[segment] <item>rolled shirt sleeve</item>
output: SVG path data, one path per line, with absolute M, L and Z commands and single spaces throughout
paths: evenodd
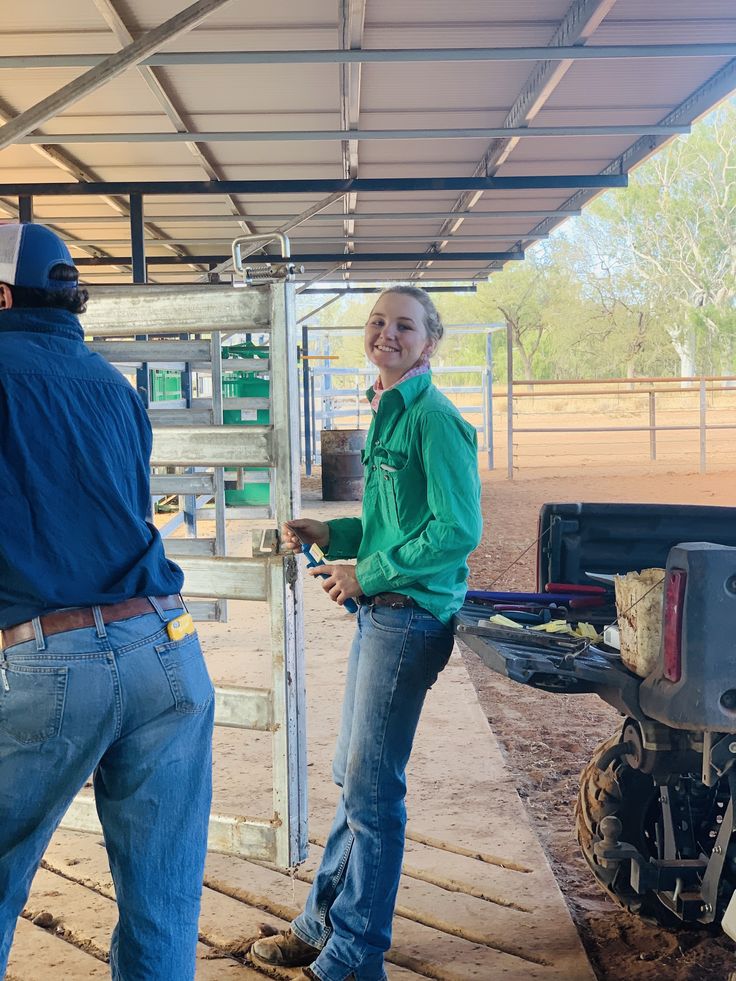
M 356 517 L 334 519 L 327 522 L 330 532 L 330 536 L 327 550 L 324 556 L 329 560 L 355 558 L 358 554 L 363 536 L 363 524 L 361 518 Z

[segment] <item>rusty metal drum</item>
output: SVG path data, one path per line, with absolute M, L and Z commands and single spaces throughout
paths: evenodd
M 340 430 L 321 430 L 322 498 L 326 501 L 357 501 L 362 499 L 364 482 L 364 477 L 361 453 L 364 448 L 367 434 L 365 430 L 349 429 Z

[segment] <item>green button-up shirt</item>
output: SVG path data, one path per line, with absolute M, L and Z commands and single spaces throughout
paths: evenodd
M 468 571 L 467 557 L 479 542 L 482 528 L 476 433 L 447 398 L 432 384 L 430 372 L 406 380 L 383 394 L 368 433 L 364 454 L 365 478 L 362 518 L 340 518 L 328 522 L 330 533 L 327 560 L 357 558 L 356 574 L 364 594 L 370 596 L 383 592 L 399 592 L 409 596 L 444 623 L 448 623 L 464 601 Z M 368 389 L 368 399 L 373 399 L 373 389 Z

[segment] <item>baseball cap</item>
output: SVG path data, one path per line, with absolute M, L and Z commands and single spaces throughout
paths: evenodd
M 27 223 L 0 223 L 0 281 L 10 285 L 47 290 L 76 288 L 78 284 L 78 273 L 67 246 L 55 233 L 41 224 Z M 73 269 L 76 274 L 73 279 L 53 277 L 52 272 L 58 265 Z

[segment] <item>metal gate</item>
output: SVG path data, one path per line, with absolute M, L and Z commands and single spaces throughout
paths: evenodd
M 273 813 L 258 819 L 211 813 L 209 831 L 209 850 L 272 862 L 286 868 L 305 860 L 307 847 L 305 708 L 301 576 L 294 556 L 279 554 L 273 536 L 265 535 L 255 544 L 252 557 L 228 556 L 225 537 L 223 467 L 258 466 L 272 470 L 276 521 L 281 522 L 299 513 L 299 414 L 293 283 L 283 280 L 246 288 L 210 284 L 177 286 L 139 285 L 92 288 L 88 311 L 81 320 L 91 347 L 113 362 L 145 366 L 148 362 L 195 366 L 209 362 L 212 375 L 212 396 L 168 411 L 157 405 L 150 411 L 154 432 L 151 466 L 175 467 L 178 472 L 154 479 L 152 491 L 165 486 L 171 493 L 212 496 L 215 500 L 216 538 L 165 539 L 166 550 L 185 571 L 184 593 L 196 619 L 224 619 L 223 601 L 233 599 L 267 602 L 270 616 L 272 683 L 268 689 L 216 685 L 215 725 L 273 732 Z M 270 426 L 222 426 L 220 335 L 246 331 L 270 333 L 270 362 L 259 361 L 259 370 L 270 370 Z M 68 829 L 100 833 L 93 796 L 82 792 L 72 804 L 62 825 Z

